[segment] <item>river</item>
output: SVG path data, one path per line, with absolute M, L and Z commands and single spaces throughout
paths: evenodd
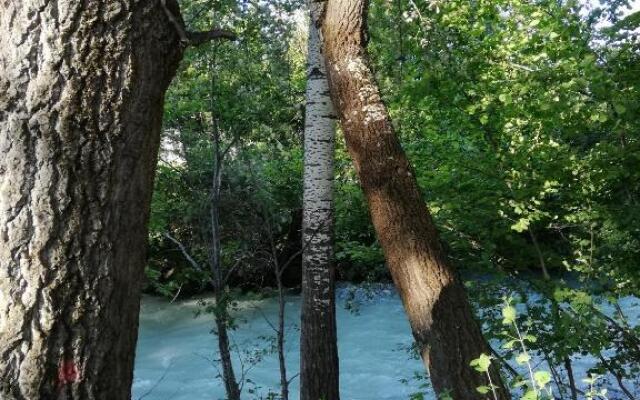
M 409 400 L 412 393 L 428 390 L 420 387 L 424 382 L 414 378 L 416 372 L 422 371 L 422 362 L 411 358 L 407 349 L 412 341 L 409 326 L 399 299 L 392 289 L 380 285 L 370 297 L 370 291 L 352 287 L 339 289 L 337 317 L 339 342 L 341 396 L 342 400 Z M 145 297 L 142 303 L 133 392 L 133 400 L 224 400 L 224 390 L 216 366 L 216 340 L 212 332 L 212 316 L 205 313 L 196 316 L 197 311 L 202 309 L 197 299 L 170 303 L 164 299 Z M 232 341 L 242 350 L 236 353 L 235 365 L 237 376 L 244 374 L 243 400 L 267 399 L 270 390 L 278 391 L 279 374 L 276 355 L 268 352 L 274 333 L 266 319 L 275 324 L 277 316 L 277 301 L 273 298 L 241 301 L 234 313 L 238 326 L 232 333 Z M 290 378 L 297 374 L 299 362 L 299 323 L 300 297 L 292 295 L 287 297 L 286 305 L 287 321 L 287 365 Z M 640 315 L 640 305 L 636 298 L 629 298 L 622 304 L 637 322 Z M 586 377 L 586 370 L 595 360 L 578 360 L 574 363 L 577 377 Z M 298 400 L 298 378 L 291 384 L 291 400 Z M 355 292 L 356 310 L 344 307 Z M 612 385 L 610 399 L 618 398 Z M 427 399 L 433 398 L 429 393 Z

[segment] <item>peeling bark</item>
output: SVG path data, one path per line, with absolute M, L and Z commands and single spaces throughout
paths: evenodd
M 127 0 L 95 1 L 63 0 L 0 1 L 0 194 L 0 399 L 129 399 L 138 326 L 140 286 L 145 258 L 148 214 L 160 132 L 165 91 L 182 55 L 178 36 L 156 1 Z
M 335 292 L 332 233 L 333 229 L 333 179 L 335 116 L 329 91 L 318 28 L 316 23 L 319 19 L 319 10 L 314 9 L 311 1 L 312 16 L 309 28 L 308 61 L 308 72 L 305 131 L 303 222 L 302 300 L 300 387 L 300 400 L 339 400 L 339 368 L 337 344 L 335 305 Z
M 401 297 L 424 362 L 429 372 L 435 391 L 439 394 L 447 393 L 456 400 L 477 399 L 483 397 L 475 390 L 479 386 L 488 384 L 486 377 L 472 369 L 468 363 L 482 353 L 489 354 L 489 349 L 475 320 L 461 280 L 449 263 L 440 244 L 438 234 L 423 200 L 411 166 L 394 131 L 387 109 L 383 103 L 366 55 L 366 17 L 368 0 L 328 0 L 322 27 L 323 41 L 332 98 L 337 108 L 348 148 L 364 191 L 377 235 L 383 249 L 392 277 Z M 498 398 L 507 400 L 510 396 L 503 386 L 496 368 L 492 368 L 492 382 L 498 385 Z

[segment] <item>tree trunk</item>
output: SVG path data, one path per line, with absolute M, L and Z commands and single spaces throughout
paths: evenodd
M 281 272 L 278 267 L 276 274 L 278 294 L 278 322 L 276 335 L 277 337 L 277 349 L 280 375 L 281 395 L 281 400 L 289 400 L 289 381 L 287 374 L 285 352 L 285 310 L 286 300 L 284 297 L 284 289 L 281 278 Z M 273 257 L 277 257 L 276 253 Z
M 218 338 L 218 346 L 220 357 L 220 361 L 222 368 L 222 377 L 227 395 L 228 400 L 240 400 L 240 388 L 234 370 L 231 357 L 231 350 L 228 331 L 229 321 L 229 299 L 226 290 L 226 280 L 223 269 L 220 236 L 219 207 L 220 201 L 221 175 L 222 171 L 219 165 L 220 161 L 218 150 L 218 145 L 216 145 L 215 153 L 217 160 L 215 168 L 212 188 L 213 192 L 213 198 L 211 204 L 211 234 L 209 247 L 210 257 L 210 264 L 212 276 L 215 302 L 215 307 L 214 312 L 216 327 L 216 334 Z
M 216 315 L 215 317 L 216 327 L 216 332 L 218 340 L 218 345 L 223 376 L 222 376 L 228 400 L 240 400 L 240 389 L 236 380 L 231 359 L 231 348 L 228 333 L 228 326 L 227 319 L 228 317 Z M 217 296 L 217 301 L 221 296 Z
M 148 214 L 162 119 L 164 94 L 182 55 L 178 37 L 156 1 L 49 1 L 0 1 L 0 194 L 0 399 L 129 399 L 138 326 L 140 286 L 145 258 Z
M 222 376 L 228 400 L 240 400 L 241 391 L 234 370 L 231 358 L 231 351 L 228 332 L 229 322 L 229 300 L 227 290 L 227 271 L 224 267 L 222 257 L 220 214 L 220 204 L 223 167 L 225 155 L 220 146 L 220 132 L 214 119 L 211 135 L 213 148 L 213 173 L 211 185 L 210 221 L 209 260 L 213 283 L 215 306 L 214 312 L 222 372 Z M 213 70 L 210 63 L 210 73 L 212 77 L 210 97 L 210 114 L 216 116 L 213 104 L 214 93 L 213 86 Z
M 307 87 L 305 136 L 303 222 L 302 312 L 301 333 L 300 400 L 339 400 L 339 378 L 335 306 L 335 292 L 332 237 L 333 223 L 333 162 L 335 118 L 327 82 L 318 29 L 312 18 L 309 29 L 308 62 L 309 73 Z
M 475 320 L 463 286 L 455 271 L 449 264 L 440 244 L 437 232 L 423 200 L 411 167 L 395 133 L 386 108 L 382 101 L 367 59 L 365 21 L 368 4 L 367 0 L 329 0 L 322 28 L 324 48 L 333 103 L 337 106 L 348 149 L 355 165 L 363 190 L 366 196 L 374 225 L 394 281 L 399 291 L 415 338 L 437 394 L 449 393 L 455 400 L 476 399 L 481 397 L 475 388 L 488 384 L 486 377 L 471 368 L 468 363 L 482 353 L 491 354 Z M 496 369 L 492 368 L 492 381 L 498 384 L 499 399 L 509 398 Z

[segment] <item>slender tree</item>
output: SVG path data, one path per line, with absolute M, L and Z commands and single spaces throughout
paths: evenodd
M 217 30 L 199 35 L 185 32 L 176 1 L 150 1 L 0 1 L 0 115 L 0 399 L 129 399 L 138 326 L 140 286 L 145 258 L 146 229 L 163 109 L 164 93 L 173 76 L 185 45 L 218 36 Z
M 232 363 L 229 333 L 230 318 L 229 313 L 229 306 L 231 299 L 228 292 L 228 277 L 232 268 L 223 264 L 222 253 L 220 211 L 220 206 L 224 161 L 235 140 L 228 144 L 226 148 L 222 148 L 222 137 L 216 119 L 214 100 L 214 70 L 210 62 L 209 66 L 210 70 L 211 87 L 209 107 L 209 111 L 212 117 L 210 135 L 213 148 L 213 163 L 211 183 L 211 200 L 209 210 L 209 219 L 208 256 L 212 277 L 212 284 L 215 301 L 214 315 L 215 323 L 215 331 L 218 342 L 218 348 L 220 356 L 220 362 L 222 369 L 222 376 L 228 400 L 240 400 L 241 389 L 236 377 Z
M 392 276 L 401 296 L 416 341 L 437 394 L 447 393 L 456 400 L 479 398 L 477 387 L 490 384 L 486 378 L 472 369 L 468 364 L 482 353 L 488 353 L 488 347 L 475 320 L 461 280 L 449 263 L 439 241 L 438 234 L 423 199 L 411 166 L 394 131 L 388 112 L 381 99 L 366 53 L 366 19 L 368 0 L 328 0 L 322 26 L 323 42 L 332 97 L 336 105 L 348 148 L 366 196 L 374 226 Z M 504 388 L 496 368 L 492 368 L 491 377 L 500 399 L 509 399 L 509 394 Z
M 310 1 L 311 15 L 309 27 L 308 58 L 308 79 L 306 93 L 306 107 L 304 145 L 305 150 L 304 161 L 303 227 L 302 296 L 301 351 L 300 378 L 300 400 L 339 400 L 339 368 L 337 342 L 335 307 L 335 291 L 332 236 L 333 224 L 333 175 L 335 118 L 327 81 L 324 58 L 322 54 L 319 33 L 319 13 L 315 2 Z

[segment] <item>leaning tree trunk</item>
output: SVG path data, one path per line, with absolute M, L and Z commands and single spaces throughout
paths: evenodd
M 332 234 L 333 228 L 333 170 L 335 118 L 327 81 L 318 28 L 312 18 L 309 27 L 308 66 L 309 73 L 307 87 L 305 136 L 303 220 L 302 307 L 301 335 L 300 400 L 339 400 L 339 378 L 335 304 L 335 293 Z
M 439 242 L 438 234 L 423 200 L 412 169 L 394 131 L 386 108 L 382 101 L 367 58 L 365 35 L 365 21 L 368 4 L 367 0 L 328 0 L 322 28 L 323 40 L 332 97 L 338 111 L 348 148 L 367 199 L 372 219 L 394 281 L 399 291 L 416 340 L 436 391 L 440 394 L 447 392 L 456 400 L 475 399 L 481 397 L 475 388 L 488 384 L 486 377 L 470 368 L 469 362 L 484 352 L 488 354 L 488 347 L 475 320 L 463 286 L 454 269 L 450 266 Z M 506 399 L 509 395 L 502 385 L 498 372 L 492 369 L 492 382 L 498 385 L 499 398 Z
M 145 260 L 146 228 L 162 118 L 164 94 L 182 55 L 177 33 L 156 1 L 21 0 L 0 2 L 0 191 L 0 399 L 129 399 L 138 326 L 140 284 Z

